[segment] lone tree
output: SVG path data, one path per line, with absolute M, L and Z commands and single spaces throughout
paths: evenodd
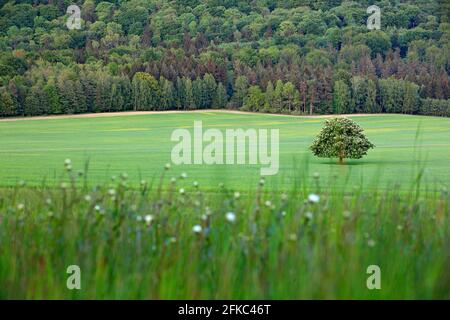
M 340 165 L 344 163 L 343 158 L 359 159 L 366 155 L 368 150 L 375 147 L 365 136 L 361 127 L 353 121 L 347 118 L 334 118 L 325 122 L 325 125 L 310 147 L 314 155 L 319 157 L 338 158 Z

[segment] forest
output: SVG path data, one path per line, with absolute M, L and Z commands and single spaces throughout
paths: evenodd
M 228 108 L 259 112 L 296 114 L 395 113 L 450 116 L 450 13 L 449 2 L 442 0 L 401 1 L 397 0 L 368 1 L 314 0 L 129 0 L 102 1 L 96 0 L 0 0 L 0 117 L 6 117 L 139 110 L 180 110 Z M 81 10 L 81 29 L 68 30 L 66 23 L 70 15 L 65 12 L 70 4 L 77 4 Z M 381 8 L 381 30 L 367 29 L 368 8 L 373 3 Z

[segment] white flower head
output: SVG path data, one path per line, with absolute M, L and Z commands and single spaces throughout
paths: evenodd
M 165 166 L 165 170 L 169 170 L 171 166 L 171 164 L 170 163 L 166 163 Z
M 64 160 L 64 165 L 67 165 L 65 166 L 70 165 L 71 165 L 71 159 L 68 159 L 68 158 Z
M 111 196 L 114 196 L 116 193 L 115 189 L 112 188 L 108 190 L 108 194 Z
M 271 207 L 272 206 L 272 202 L 270 200 L 266 200 L 268 201 L 265 201 L 265 206 L 267 207 Z
M 25 207 L 26 206 L 22 203 L 19 203 L 17 206 L 18 210 L 23 210 Z
M 312 220 L 313 218 L 313 213 L 311 212 L 307 212 L 306 211 L 305 216 L 308 220 Z
M 179 191 L 180 194 L 183 195 L 185 194 L 185 191 L 182 187 Z
M 376 243 L 373 239 L 369 239 L 367 243 L 369 247 L 373 247 L 377 244 Z
M 187 178 L 187 174 L 184 172 L 183 173 L 182 172 L 180 176 L 182 179 L 186 179 Z
M 344 213 L 342 213 L 345 219 L 346 218 L 347 219 L 351 217 L 351 212 L 346 210 L 344 211 L 342 212 Z
M 154 218 L 153 215 L 147 214 L 149 215 L 145 215 L 144 219 L 147 225 L 150 225 Z
M 197 181 L 194 181 L 193 184 L 193 185 L 196 189 L 199 185 Z
M 142 217 L 141 215 L 137 215 L 136 217 L 136 221 L 141 222 L 143 218 Z
M 313 175 L 314 178 L 317 179 L 321 176 L 320 175 L 319 172 L 314 172 Z
M 320 199 L 320 196 L 315 194 L 309 194 L 308 197 L 308 201 L 312 203 L 318 203 Z
M 171 178 L 171 183 L 175 183 L 176 182 L 176 178 L 174 177 Z
M 100 211 L 101 209 L 100 205 L 95 205 L 94 209 L 97 211 Z
M 84 199 L 86 200 L 84 201 L 90 202 L 92 198 L 91 197 L 89 194 L 87 195 L 85 195 Z
M 226 216 L 226 220 L 233 223 L 234 221 L 235 223 L 236 217 L 235 213 L 231 212 L 227 212 L 225 216 Z
M 240 197 L 240 193 L 236 191 L 235 193 L 234 191 L 234 197 L 235 199 L 239 199 Z
M 194 225 L 192 229 L 194 233 L 198 233 L 197 234 L 201 233 L 202 229 L 203 228 L 199 225 Z

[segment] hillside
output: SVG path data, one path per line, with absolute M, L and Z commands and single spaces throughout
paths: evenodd
M 172 1 L 150 0 L 112 1 L 19 0 L 0 2 L 0 117 L 139 110 L 228 108 L 276 113 L 401 113 L 449 116 L 450 26 L 448 2 L 435 0 L 403 1 L 353 1 L 269 0 L 247 1 L 240 0 Z M 381 8 L 381 30 L 367 30 L 367 9 L 373 3 Z M 77 15 L 65 13 L 73 2 L 80 7 L 80 28 L 69 30 L 66 23 Z

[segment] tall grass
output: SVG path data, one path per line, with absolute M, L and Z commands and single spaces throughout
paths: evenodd
M 449 195 L 446 189 L 423 192 L 418 186 L 422 176 L 421 171 L 407 192 L 396 187 L 363 189 L 359 184 L 351 188 L 333 187 L 333 179 L 306 172 L 290 190 L 268 188 L 266 180 L 255 181 L 255 188 L 248 192 L 233 190 L 218 185 L 216 193 L 203 192 L 201 185 L 195 184 L 193 177 L 180 177 L 172 182 L 169 177 L 170 169 L 164 170 L 160 177 L 153 182 L 142 181 L 138 188 L 131 188 L 126 175 L 122 175 L 107 185 L 91 188 L 80 182 L 86 174 L 75 174 L 67 164 L 67 178 L 57 187 L 28 188 L 20 185 L 0 190 L 0 298 L 99 299 L 109 298 L 116 299 L 317 299 L 379 299 L 450 298 L 450 246 Z M 82 290 L 68 290 L 66 285 L 68 265 L 78 265 L 81 269 Z M 366 285 L 368 265 L 378 265 L 381 270 L 381 290 L 369 290 Z

